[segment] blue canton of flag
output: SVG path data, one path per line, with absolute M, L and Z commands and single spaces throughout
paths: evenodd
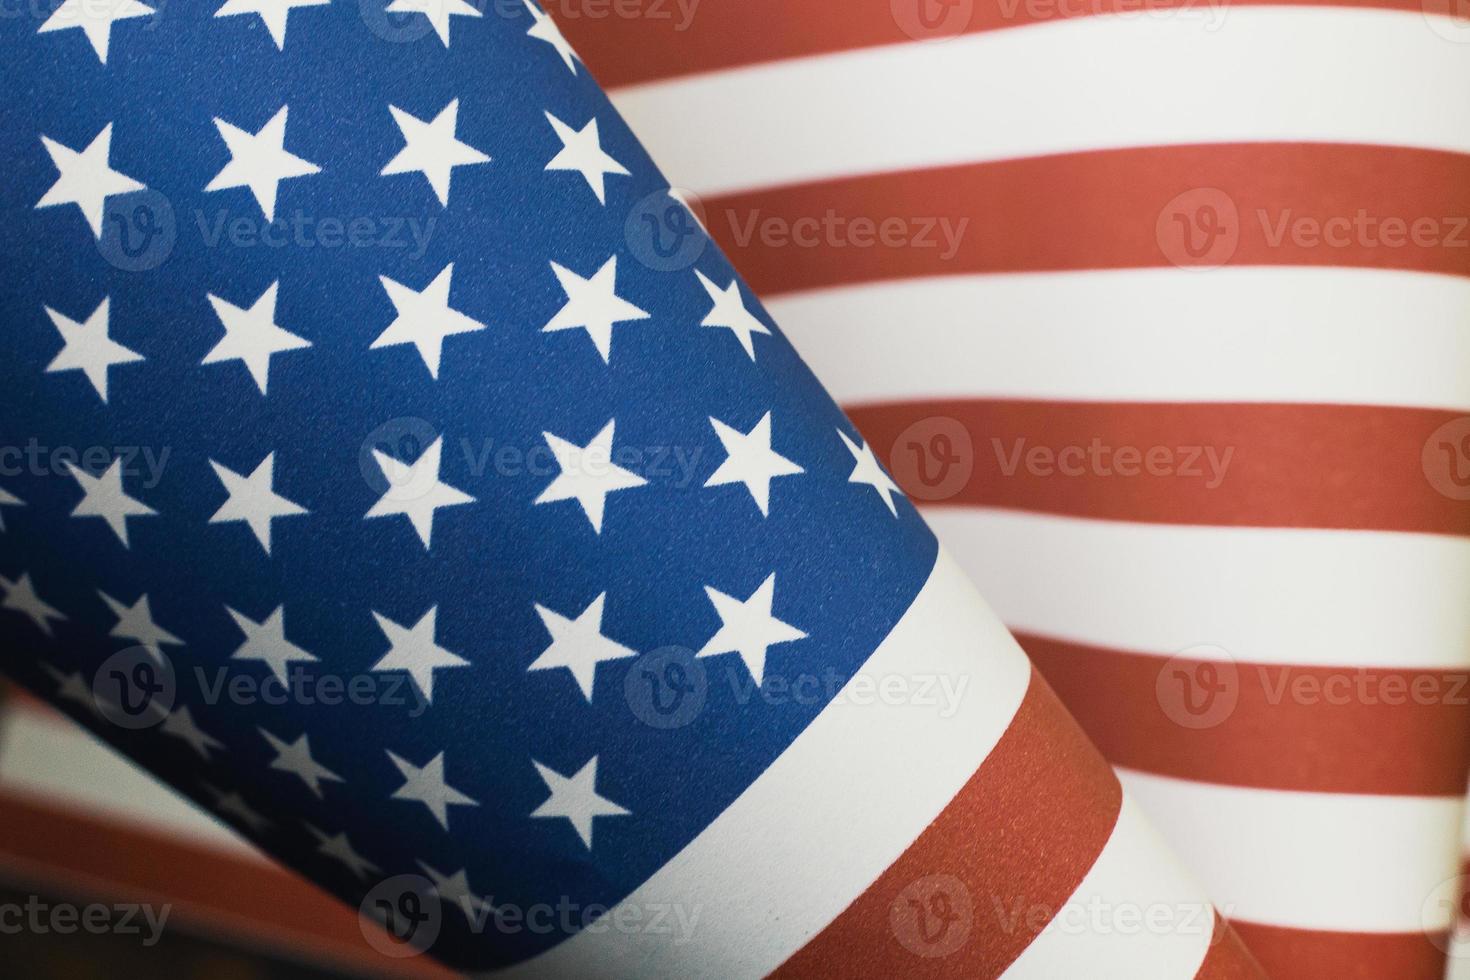
M 582 931 L 667 865 L 777 761 L 889 634 L 936 566 L 936 541 L 630 133 L 548 17 L 532 4 L 423 0 L 227 0 L 221 5 L 66 0 L 43 20 L 0 19 L 9 90 L 1 121 L 5 352 L 0 362 L 0 581 L 5 669 L 289 865 L 378 917 L 396 934 L 462 968 L 496 968 L 528 959 Z

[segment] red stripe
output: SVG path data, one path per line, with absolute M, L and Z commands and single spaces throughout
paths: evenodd
M 119 824 L 96 821 L 79 814 L 12 793 L 0 794 L 0 872 L 38 886 L 109 900 L 172 904 L 175 919 L 206 932 L 266 946 L 292 956 L 368 971 L 378 976 L 449 979 L 457 974 L 424 958 L 394 960 L 377 953 L 364 939 L 356 912 L 299 877 L 274 864 L 242 859 Z
M 1367 267 L 1470 275 L 1470 155 L 1407 148 L 1341 144 L 1252 143 L 1128 148 L 851 177 L 739 193 L 703 201 L 709 230 L 760 295 L 881 280 L 968 273 L 1219 265 L 1322 266 Z M 1213 241 L 1213 249 L 1192 257 L 1181 236 L 1187 229 L 1200 249 Z M 960 239 L 951 250 L 937 223 L 946 220 Z M 1207 237 L 1203 221 L 1220 232 Z
M 1446 957 L 1437 944 L 1423 934 L 1413 933 L 1366 934 L 1300 930 L 1235 921 L 1233 927 L 1271 976 L 1291 980 L 1444 980 Z M 1448 941 L 1444 936 L 1436 936 L 1436 941 L 1442 945 Z
M 880 878 L 778 972 L 777 976 L 998 976 L 1028 945 L 1080 883 L 1112 835 L 1121 803 L 1121 789 L 1114 775 L 1090 745 L 1040 675 L 1033 671 L 1030 685 L 1012 723 L 989 756 L 939 817 Z M 949 882 L 943 893 L 969 926 L 958 946 L 946 955 L 924 958 L 918 923 L 910 918 L 894 921 L 912 899 L 927 903 L 923 882 Z
M 12 709 L 25 711 L 34 714 L 50 714 L 60 718 L 66 717 L 52 706 L 25 689 L 0 680 L 0 711 Z
M 1107 650 L 1023 633 L 1019 641 L 1106 758 L 1114 764 L 1156 774 L 1206 782 L 1270 789 L 1361 794 L 1460 796 L 1470 767 L 1470 674 L 1464 671 L 1367 669 L 1218 663 Z
M 1199 0 L 984 0 L 927 0 L 932 28 L 918 17 L 919 0 L 852 0 L 797 3 L 787 0 L 683 0 L 683 8 L 695 7 L 690 17 L 683 13 L 680 0 L 545 0 L 544 5 L 605 86 L 619 86 L 773 61 L 912 41 L 951 37 L 1084 16 L 1119 12 L 1139 17 L 1144 7 L 1160 10 L 1187 7 L 1198 13 L 1209 9 Z M 1420 0 L 1244 0 L 1249 5 L 1332 6 L 1346 8 L 1377 8 L 1421 12 Z
M 988 758 L 935 821 L 881 877 L 776 973 L 783 977 L 887 976 L 988 978 L 999 976 L 1031 942 L 1079 885 L 1112 835 L 1121 803 L 1121 786 L 1039 674 L 1033 672 L 1030 686 L 1012 724 Z M 915 907 L 931 913 L 948 909 L 952 925 L 941 930 L 937 918 L 920 921 Z M 1221 944 L 1228 959 L 1234 946 Z M 932 925 L 927 941 L 922 927 Z
M 1294 404 L 1080 403 L 975 399 L 847 406 L 850 415 L 912 499 L 937 506 L 986 506 L 1101 519 L 1183 524 L 1355 529 L 1470 535 L 1470 506 L 1441 492 L 1426 478 L 1422 456 L 1427 439 L 1460 413 L 1403 408 Z
M 1217 913 L 1214 932 L 1210 948 L 1194 980 L 1255 980 L 1269 975 L 1250 951 L 1237 932 L 1224 921 Z

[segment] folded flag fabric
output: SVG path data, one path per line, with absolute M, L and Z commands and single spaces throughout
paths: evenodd
M 693 220 L 545 13 L 529 3 L 480 9 L 463 2 L 259 3 L 153 9 L 137 0 L 66 1 L 39 23 L 5 18 L 0 38 L 13 81 L 0 139 L 11 168 L 0 246 L 10 272 L 0 297 L 9 337 L 0 393 L 7 457 L 0 563 L 6 670 L 274 854 L 383 924 L 388 956 L 428 952 L 457 968 L 562 976 L 959 975 L 967 976 L 1256 977 L 1260 970 L 1126 797 L 1115 777 L 716 247 L 693 229 L 672 248 L 662 230 Z
M 1460 796 L 1470 754 L 1470 419 L 1470 103 L 1448 95 L 1470 86 L 1469 30 L 1454 5 L 1412 2 L 1074 4 L 901 0 L 806 6 L 770 0 L 705 0 L 692 15 L 590 18 L 568 1 L 565 26 L 670 179 L 699 198 L 709 227 L 1068 705 L 1270 970 L 1288 977 L 1440 977 L 1457 882 Z
M 267 856 L 214 816 L 183 798 L 50 706 L 10 688 L 0 689 L 0 851 L 0 881 L 10 894 L 34 890 L 43 905 L 33 914 L 23 909 L 8 914 L 7 937 L 18 935 L 17 925 L 48 921 L 62 904 L 134 908 L 108 945 L 108 974 L 135 975 L 117 956 L 132 954 L 170 976 L 203 976 L 179 961 L 179 935 L 220 943 L 246 957 L 309 965 L 345 975 L 443 980 L 458 974 L 426 956 L 388 958 L 379 950 L 392 940 L 374 922 Z M 49 977 L 47 960 L 78 963 L 73 933 L 49 929 L 31 938 L 41 963 L 9 956 L 8 967 L 13 975 Z

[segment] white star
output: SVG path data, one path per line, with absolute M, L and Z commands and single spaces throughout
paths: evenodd
M 419 171 L 427 179 L 442 206 L 447 206 L 454 167 L 491 163 L 491 157 L 456 139 L 458 99 L 454 99 L 431 121 L 424 121 L 390 104 L 389 109 L 405 140 L 405 145 L 383 168 L 379 175 L 385 176 Z
M 283 50 L 289 12 L 295 8 L 329 4 L 332 0 L 225 0 L 225 3 L 215 12 L 215 18 L 242 15 L 256 14 L 260 17 L 279 50 Z
M 266 663 L 283 687 L 289 687 L 289 677 L 290 665 L 294 662 L 316 662 L 318 658 L 287 640 L 284 631 L 284 606 L 279 606 L 263 621 L 258 623 L 231 608 L 225 608 L 245 637 L 245 642 L 231 655 L 233 659 L 256 660 Z
M 25 507 L 24 501 L 0 487 L 0 508 L 7 507 Z M 5 526 L 3 514 L 3 510 L 0 510 L 0 531 L 5 531 Z
M 706 487 L 743 483 L 750 493 L 763 516 L 768 516 L 770 484 L 775 477 L 803 474 L 804 470 L 792 461 L 774 452 L 771 447 L 771 413 L 767 412 L 751 431 L 743 434 L 711 416 L 710 421 L 728 456 L 706 483 Z
M 437 610 L 437 606 L 429 609 L 412 628 L 406 628 L 373 611 L 373 616 L 390 643 L 390 649 L 369 669 L 373 671 L 407 671 L 428 703 L 433 700 L 433 671 L 437 669 L 468 666 L 469 661 L 437 645 L 435 641 Z
M 257 834 L 273 825 L 262 815 L 246 804 L 238 792 L 224 792 L 209 784 L 202 784 L 203 788 L 214 798 L 214 806 L 219 813 L 231 816 Z
M 564 668 L 569 670 L 588 702 L 592 701 L 596 667 L 601 662 L 637 656 L 637 651 L 612 641 L 602 634 L 601 629 L 606 593 L 598 595 L 575 619 L 570 619 L 538 604 L 534 607 L 552 639 L 551 643 L 527 669 L 531 671 Z
M 732 279 L 729 287 L 722 289 L 709 279 L 700 270 L 695 270 L 698 278 L 714 305 L 701 323 L 702 327 L 726 328 L 731 330 L 753 362 L 755 357 L 753 334 L 770 335 L 770 330 L 745 307 L 741 294 L 738 279 Z
M 629 811 L 608 799 L 597 794 L 595 787 L 598 758 L 595 756 L 573 776 L 566 777 L 534 760 L 534 765 L 552 795 L 531 814 L 531 818 L 565 818 L 569 820 L 586 847 L 591 850 L 593 842 L 593 820 L 600 816 L 631 816 Z
M 38 34 L 74 28 L 82 30 L 102 63 L 106 64 L 112 24 L 116 21 L 153 15 L 154 10 L 135 0 L 65 0 L 38 29 Z
M 67 204 L 76 204 L 96 237 L 101 238 L 106 198 L 145 189 L 145 185 L 109 167 L 112 123 L 108 123 L 84 150 L 77 152 L 43 135 L 41 140 L 59 173 L 58 179 L 36 204 L 36 209 Z
M 553 261 L 550 265 L 568 300 L 543 328 L 542 332 L 555 332 L 572 329 L 585 329 L 605 363 L 609 363 L 613 326 L 618 323 L 649 318 L 650 314 L 615 294 L 617 256 L 613 255 L 591 278 L 585 278 Z
M 897 511 L 893 499 L 893 493 L 902 493 L 878 462 L 870 446 L 864 441 L 860 448 L 840 428 L 838 432 L 844 444 L 853 456 L 856 464 L 849 478 L 849 483 L 870 485 L 881 496 L 885 504 L 893 515 L 897 517 Z
M 441 435 L 414 463 L 406 463 L 373 449 L 373 456 L 389 486 L 382 497 L 365 515 L 365 520 L 402 514 L 408 518 L 426 550 L 430 549 L 434 514 L 438 509 L 472 503 L 476 499 L 439 480 L 443 439 Z
M 390 751 L 388 756 L 405 780 L 405 784 L 392 794 L 393 799 L 421 802 L 427 807 L 444 829 L 448 830 L 448 805 L 480 806 L 478 802 L 445 783 L 444 766 L 444 752 L 439 753 L 422 768 L 413 765 Z
M 579 130 L 575 130 L 547 110 L 546 118 L 563 144 L 562 148 L 544 168 L 548 171 L 579 171 L 600 202 L 605 205 L 605 176 L 609 174 L 629 175 L 629 171 L 601 148 L 597 120 L 594 116 Z
M 484 330 L 487 326 L 450 307 L 450 293 L 453 271 L 453 262 L 444 267 L 430 284 L 421 291 L 416 291 L 385 276 L 380 276 L 380 281 L 398 315 L 369 347 L 375 349 L 413 343 L 434 380 L 438 378 L 444 341 L 447 337 Z
M 446 876 L 421 860 L 417 864 L 431 880 L 434 890 L 441 900 L 459 909 L 472 924 L 479 922 L 483 913 L 491 908 L 490 902 L 472 892 L 468 883 L 466 870 L 462 869 L 450 876 Z
M 270 764 L 271 769 L 297 775 L 317 798 L 323 798 L 321 781 L 344 782 L 341 776 L 316 762 L 311 754 L 308 735 L 304 733 L 291 743 L 287 743 L 263 728 L 257 728 L 259 732 L 275 752 L 277 757 Z
M 582 60 L 567 41 L 552 18 L 528 0 L 522 0 L 533 19 L 533 26 L 527 31 L 527 35 L 547 43 L 553 48 L 572 72 L 576 74 L 577 70 L 573 59 Z
M 42 632 L 49 636 L 54 635 L 50 620 L 67 621 L 66 616 L 40 599 L 35 590 L 29 573 L 23 573 L 17 580 L 12 581 L 0 576 L 0 589 L 4 589 L 5 597 L 0 603 L 0 608 L 17 612 L 30 618 Z
M 304 823 L 305 828 L 318 840 L 318 853 L 339 860 L 359 880 L 365 879 L 369 873 L 381 870 L 376 865 L 356 852 L 345 833 L 339 833 L 331 837 L 309 823 Z
M 775 573 L 771 573 L 748 599 L 741 601 L 706 585 L 705 591 L 722 621 L 721 627 L 695 656 L 708 657 L 734 652 L 739 655 L 758 686 L 762 683 L 765 660 L 770 646 L 806 638 L 806 633 L 774 617 L 771 612 L 774 598 Z
M 130 547 L 127 517 L 156 516 L 157 512 L 140 501 L 126 494 L 122 484 L 122 458 L 118 457 L 100 477 L 94 477 L 78 466 L 68 461 L 65 465 L 83 490 L 84 496 L 72 512 L 72 517 L 96 517 L 104 519 L 124 546 Z
M 209 520 L 210 524 L 236 522 L 245 522 L 267 554 L 271 553 L 272 537 L 272 520 L 282 517 L 309 514 L 306 509 L 275 493 L 273 489 L 273 451 L 262 460 L 248 477 L 237 473 L 217 462 L 210 460 L 210 465 L 230 496 Z
M 268 221 L 273 221 L 279 183 L 283 180 L 320 173 L 320 167 L 285 150 L 284 145 L 288 107 L 284 105 L 256 134 L 248 132 L 216 117 L 214 122 L 231 155 L 231 159 L 206 187 L 206 192 L 238 187 L 249 187 Z
M 222 743 L 201 730 L 195 723 L 190 710 L 187 706 L 182 706 L 168 714 L 162 723 L 160 730 L 164 733 L 181 739 L 205 760 L 210 760 L 210 749 L 224 749 Z
M 101 714 L 92 694 L 92 691 L 80 672 L 64 673 L 51 665 L 43 662 L 42 668 L 58 685 L 57 697 L 82 705 L 95 714 Z
M 210 350 L 201 363 L 205 365 L 237 360 L 244 364 L 263 396 L 268 392 L 270 358 L 275 354 L 312 347 L 310 342 L 280 327 L 274 322 L 279 281 L 273 283 L 247 308 L 242 308 L 212 294 L 208 295 L 208 299 L 225 330 L 225 336 Z
M 389 13 L 401 12 L 422 14 L 431 24 L 445 47 L 450 47 L 450 17 L 455 16 L 465 16 L 482 17 L 481 11 L 464 0 L 394 0 L 385 10 Z
M 601 532 L 607 496 L 614 492 L 646 485 L 645 479 L 612 463 L 615 420 L 610 420 L 598 434 L 583 448 L 547 432 L 543 434 L 561 472 L 534 501 L 537 505 L 568 500 L 576 500 L 596 532 Z
M 159 626 L 153 620 L 148 597 L 146 592 L 130 607 L 99 590 L 99 595 L 118 620 L 108 635 L 116 638 L 128 640 L 146 648 L 156 659 L 163 661 L 162 644 L 182 646 L 185 642 Z
M 84 322 L 77 322 L 48 307 L 46 312 L 63 339 L 64 346 L 46 368 L 46 373 L 81 370 L 105 404 L 108 398 L 109 370 L 111 366 L 144 361 L 143 356 L 112 340 L 109 335 L 109 299 L 105 297 Z

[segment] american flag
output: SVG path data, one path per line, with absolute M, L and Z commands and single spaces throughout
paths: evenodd
M 1470 27 L 1462 4 L 1398 0 L 1280 3 L 874 0 L 836 4 L 704 0 L 692 16 L 593 17 L 566 0 L 567 29 L 670 179 L 701 197 L 709 227 L 1104 753 L 1268 969 L 1285 978 L 1439 978 L 1458 885 L 1460 818 L 1470 744 L 1470 505 L 1470 101 Z
M 68 0 L 41 15 L 0 21 L 9 85 L 3 115 L 7 345 L 0 378 L 5 466 L 0 566 L 6 671 L 274 856 L 382 924 L 369 938 L 389 958 L 425 952 L 460 969 L 605 976 L 902 975 L 1240 977 L 1260 972 L 968 580 L 695 218 L 697 204 L 672 190 L 549 16 L 528 1 L 479 7 L 460 0 L 238 0 L 178 9 L 128 0 Z

